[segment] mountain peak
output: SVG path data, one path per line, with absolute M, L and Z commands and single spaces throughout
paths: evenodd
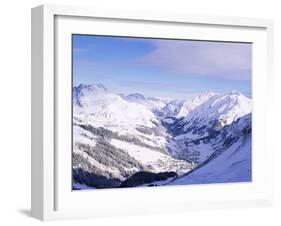
M 107 89 L 104 85 L 100 83 L 94 84 L 87 84 L 81 83 L 78 87 L 77 85 L 77 89 L 81 91 L 82 90 L 94 91 L 95 90 L 101 90 L 105 92 L 107 91 Z
M 205 92 L 204 92 L 196 96 L 192 101 L 194 103 L 198 102 L 199 100 L 200 104 L 201 104 L 206 101 L 210 98 L 216 95 L 218 95 L 220 94 L 212 91 L 207 91 Z
M 76 105 L 81 107 L 86 100 L 87 99 L 91 98 L 95 98 L 98 96 L 103 96 L 108 93 L 107 89 L 106 88 L 103 84 L 100 83 L 96 84 L 85 84 L 81 83 L 80 85 L 73 87 L 73 103 Z
M 237 95 L 238 96 L 243 95 L 241 92 L 234 90 L 231 91 L 226 94 L 231 95 Z
M 184 120 L 186 123 L 190 123 L 191 121 L 196 122 L 196 127 L 200 127 L 203 122 L 206 123 L 207 121 L 210 125 L 214 122 L 218 120 L 222 122 L 221 127 L 228 125 L 235 121 L 239 118 L 252 112 L 252 99 L 248 98 L 241 93 L 237 91 L 230 91 L 230 92 L 223 94 L 214 95 L 214 96 L 210 98 L 199 106 L 187 116 Z
M 146 99 L 142 94 L 138 93 L 134 93 L 127 95 L 126 99 L 127 98 L 129 100 L 141 100 L 141 101 Z

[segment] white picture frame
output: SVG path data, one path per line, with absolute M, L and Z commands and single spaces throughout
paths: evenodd
M 32 189 L 31 212 L 33 217 L 43 220 L 48 220 L 136 214 L 183 211 L 197 209 L 219 208 L 248 207 L 271 205 L 273 201 L 273 185 L 272 178 L 267 176 L 272 170 L 272 152 L 266 139 L 266 120 L 270 115 L 270 103 L 265 98 L 270 96 L 273 79 L 273 21 L 264 19 L 212 16 L 188 15 L 163 13 L 104 10 L 79 7 L 48 5 L 44 5 L 32 9 L 32 174 Z M 253 81 L 254 119 L 254 129 L 253 150 L 255 179 L 252 184 L 230 184 L 175 186 L 159 188 L 113 189 L 105 191 L 93 191 L 73 192 L 69 185 L 71 181 L 71 171 L 69 167 L 71 155 L 70 142 L 71 130 L 68 117 L 71 110 L 69 103 L 71 78 L 69 34 L 77 32 L 82 33 L 92 33 L 122 35 L 141 36 L 153 36 L 178 37 L 196 39 L 239 41 L 251 40 L 254 44 L 254 54 L 253 72 L 255 77 Z M 196 32 L 188 36 L 177 31 L 177 26 L 188 26 Z M 145 28 L 145 34 L 142 29 L 133 29 L 137 22 L 140 27 Z M 265 162 L 261 162 L 261 149 L 263 149 Z M 165 29 L 153 29 L 161 26 Z

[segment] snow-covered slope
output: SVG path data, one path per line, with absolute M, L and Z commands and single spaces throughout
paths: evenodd
M 192 137 L 193 139 L 202 137 L 208 135 L 212 132 L 220 129 L 227 125 L 228 125 L 247 114 L 251 113 L 252 109 L 252 100 L 240 93 L 235 91 L 224 94 L 218 94 L 213 96 L 190 112 L 186 117 L 180 120 L 171 128 L 172 132 L 176 135 L 181 135 L 190 138 Z
M 208 91 L 208 92 L 200 94 L 197 96 L 191 101 L 184 101 L 180 107 L 179 111 L 176 116 L 176 117 L 180 118 L 181 117 L 185 117 L 191 113 L 194 109 L 208 100 L 212 97 L 218 94 L 215 93 L 210 91 Z
M 132 93 L 134 94 L 130 94 L 124 97 L 124 99 L 128 101 L 133 103 L 137 103 L 143 105 L 154 112 L 158 111 L 164 107 L 167 103 L 171 101 L 169 98 L 164 98 L 150 97 L 146 97 L 141 94 L 137 93 Z
M 200 118 L 201 119 L 197 124 L 198 127 L 203 126 L 206 122 L 210 122 L 218 120 L 219 122 L 218 127 L 222 128 L 223 126 L 231 124 L 232 122 L 245 115 L 250 113 L 252 110 L 252 100 L 241 93 L 236 91 L 232 91 L 225 94 L 217 95 L 219 94 L 213 96 L 201 105 L 184 119 L 184 122 L 188 122 L 193 121 Z
M 197 96 L 192 101 L 180 100 L 173 100 L 143 96 L 137 93 L 126 96 L 110 92 L 103 84 L 87 85 L 81 85 L 73 88 L 73 171 L 74 183 L 98 188 L 109 187 L 117 187 L 123 182 L 138 172 L 145 171 L 154 173 L 169 172 L 176 172 L 178 176 L 185 175 L 170 183 L 181 183 L 181 179 L 186 178 L 190 181 L 201 181 L 208 169 L 214 173 L 207 181 L 211 182 L 216 181 L 231 180 L 235 181 L 234 177 L 227 176 L 222 178 L 223 171 L 229 168 L 241 179 L 244 180 L 240 174 L 244 173 L 245 178 L 249 178 L 242 165 L 237 163 L 241 170 L 231 167 L 241 160 L 245 162 L 245 167 L 252 167 L 244 154 L 235 155 L 242 150 L 248 149 L 242 153 L 251 152 L 250 142 L 251 138 L 251 121 L 252 101 L 241 93 L 233 91 L 223 94 L 207 92 Z M 197 179 L 190 179 L 190 175 L 194 175 L 200 173 Z M 227 158 L 231 159 L 223 166 L 223 161 Z M 204 171 L 206 166 L 211 167 Z M 214 167 L 219 163 L 220 167 Z
M 109 92 L 103 85 L 100 84 L 96 85 L 81 85 L 76 88 L 74 100 L 74 103 L 78 103 L 74 107 L 74 116 L 78 118 L 84 122 L 90 124 L 95 127 L 103 126 L 103 127 L 119 133 L 139 133 L 136 129 L 138 127 L 146 127 L 153 128 L 158 121 L 155 115 L 148 109 L 144 106 L 139 104 L 133 103 L 126 101 L 116 94 Z
M 161 116 L 164 117 L 173 117 L 178 118 L 185 117 L 193 110 L 197 107 L 202 104 L 215 95 L 217 95 L 218 94 L 211 91 L 209 91 L 201 94 L 200 94 L 193 99 L 191 100 L 174 100 L 165 105 L 161 110 Z
M 252 101 L 241 93 L 235 92 L 230 92 L 225 94 L 216 94 L 190 112 L 186 117 L 175 122 L 169 128 L 169 132 L 174 135 L 167 145 L 170 152 L 173 156 L 185 159 L 198 163 L 205 161 L 214 151 L 213 145 L 217 143 L 216 137 L 222 133 L 224 127 L 231 124 L 240 118 L 252 112 Z M 240 130 L 243 130 L 242 124 Z
M 163 107 L 160 112 L 160 116 L 164 118 L 167 117 L 177 117 L 177 115 L 180 110 L 181 106 L 182 106 L 184 101 L 182 100 L 172 100 Z
M 180 175 L 193 169 L 195 165 L 184 160 L 178 160 L 172 157 L 166 149 L 166 131 L 157 117 L 150 108 L 142 104 L 126 100 L 119 95 L 109 91 L 101 84 L 96 85 L 80 85 L 73 89 L 73 117 L 74 167 L 74 172 L 76 182 L 88 185 L 105 187 L 116 186 L 122 181 L 136 172 L 141 171 L 159 172 L 172 171 L 176 172 Z M 89 182 L 86 178 L 94 178 Z M 140 95 L 138 98 L 142 99 Z
M 191 184 L 217 183 L 228 182 L 244 182 L 252 180 L 252 160 L 251 155 L 252 143 L 250 127 L 245 127 L 245 123 L 249 125 L 250 120 L 249 119 L 250 116 L 245 116 L 238 121 L 234 123 L 235 125 L 228 129 L 231 129 L 237 132 L 236 136 L 232 135 L 228 138 L 224 139 L 224 143 L 230 142 L 227 148 L 218 150 L 217 153 L 213 153 L 209 159 L 204 162 L 197 168 L 183 176 L 180 177 L 169 183 L 170 185 Z M 240 126 L 244 129 L 239 134 Z

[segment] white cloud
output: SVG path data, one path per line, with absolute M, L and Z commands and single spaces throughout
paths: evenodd
M 186 75 L 208 76 L 209 77 L 233 80 L 251 80 L 251 44 L 243 43 L 210 42 L 198 41 L 185 41 L 163 40 L 152 41 L 156 49 L 144 57 L 141 62 L 157 66 L 176 72 L 182 73 Z

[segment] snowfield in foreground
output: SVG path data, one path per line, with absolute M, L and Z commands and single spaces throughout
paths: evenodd
M 252 180 L 252 173 L 251 164 L 252 166 L 251 157 L 251 139 L 249 136 L 240 146 L 234 145 L 232 146 L 225 152 L 212 161 L 202 167 L 195 170 L 188 175 L 180 177 L 169 183 L 169 185 L 199 184 L 213 183 L 234 182 L 248 182 Z

